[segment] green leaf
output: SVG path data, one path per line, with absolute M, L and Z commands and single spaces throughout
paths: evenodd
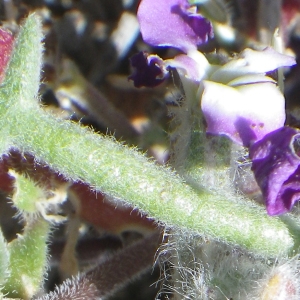
M 29 178 L 21 174 L 18 174 L 10 170 L 10 175 L 15 178 L 15 183 L 14 185 L 15 189 L 12 198 L 13 203 L 16 208 L 21 211 L 27 213 L 34 214 L 38 212 L 36 205 L 37 201 L 45 198 L 46 196 L 44 191 L 35 183 Z

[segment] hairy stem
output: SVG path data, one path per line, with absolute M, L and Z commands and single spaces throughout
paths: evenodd
M 155 253 L 159 245 L 160 234 L 155 233 L 119 251 L 109 258 L 101 263 L 95 268 L 92 269 L 85 274 L 82 274 L 75 278 L 66 280 L 63 284 L 59 286 L 52 292 L 38 299 L 39 300 L 51 300 L 70 299 L 74 300 L 87 299 L 105 299 L 116 292 L 131 280 L 136 278 L 149 269 L 153 265 Z
M 113 197 L 125 200 L 133 206 L 137 206 L 152 217 L 169 225 L 178 226 L 228 242 L 241 245 L 253 251 L 271 255 L 286 254 L 293 245 L 293 241 L 286 226 L 277 218 L 268 217 L 262 209 L 242 203 L 235 203 L 220 196 L 209 193 L 205 190 L 197 192 L 183 182 L 181 178 L 168 169 L 158 166 L 134 149 L 127 148 L 110 138 L 97 135 L 87 129 L 83 128 L 72 122 L 60 121 L 38 109 L 22 110 L 15 109 L 10 115 L 11 123 L 2 128 L 12 136 L 12 144 L 23 151 L 33 153 L 38 160 L 45 162 L 56 171 L 73 180 L 81 180 Z

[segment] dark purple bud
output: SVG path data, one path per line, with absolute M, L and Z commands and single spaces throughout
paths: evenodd
M 163 82 L 168 73 L 165 67 L 164 62 L 159 56 L 155 55 L 150 55 L 145 52 L 139 52 L 130 58 L 130 62 L 133 69 L 133 74 L 128 77 L 131 81 L 132 79 L 135 87 L 155 87 Z

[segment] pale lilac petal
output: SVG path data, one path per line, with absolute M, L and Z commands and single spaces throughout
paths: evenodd
M 247 75 L 236 78 L 227 83 L 227 85 L 232 87 L 236 87 L 244 85 L 260 83 L 267 83 L 267 82 L 271 83 L 276 84 L 276 81 L 270 77 L 266 76 L 267 75 L 256 74 L 254 75 Z
M 197 46 L 207 41 L 210 36 L 212 36 L 212 27 L 209 21 L 208 21 L 199 14 L 192 14 L 188 11 L 189 7 L 189 4 L 187 0 L 142 0 L 139 6 L 137 15 L 140 25 L 141 34 L 145 42 L 155 46 L 171 46 L 180 49 L 185 52 L 196 49 Z
M 190 79 L 195 82 L 200 82 L 203 78 L 205 74 L 205 69 L 200 67 L 194 59 L 189 56 L 185 55 L 181 54 L 183 55 L 178 55 L 174 57 L 174 59 L 167 60 L 165 61 L 166 65 L 177 69 L 178 71 L 183 73 L 186 77 L 186 78 Z
M 226 84 L 235 79 L 242 76 L 246 76 L 258 74 L 264 74 L 268 72 L 272 71 L 280 67 L 288 67 L 297 64 L 294 58 L 290 56 L 281 54 L 271 48 L 266 48 L 262 51 L 257 51 L 250 49 L 245 49 L 237 58 L 230 61 L 219 68 L 210 76 L 210 80 Z
M 261 139 L 268 133 L 283 126 L 285 119 L 285 115 L 284 98 L 278 89 L 275 84 L 269 82 L 252 84 L 245 85 L 233 88 L 225 85 L 208 81 L 204 81 L 204 90 L 201 102 L 202 109 L 207 125 L 207 132 L 214 134 L 222 134 L 227 136 L 237 143 L 249 147 L 250 144 Z
M 265 73 L 276 69 L 282 67 L 287 67 L 295 65 L 296 61 L 294 57 L 282 54 L 276 51 L 272 47 L 268 47 L 261 51 L 255 51 L 251 49 L 245 49 L 240 55 L 241 59 L 244 59 L 246 64 L 246 68 L 250 74 L 250 72 L 254 72 Z
M 300 131 L 293 128 L 283 127 L 267 135 L 261 140 L 250 147 L 250 157 L 252 160 L 252 167 L 256 180 L 262 191 L 266 204 L 268 215 L 275 215 L 282 214 L 291 210 L 292 206 L 300 199 L 300 159 L 299 155 L 300 135 Z

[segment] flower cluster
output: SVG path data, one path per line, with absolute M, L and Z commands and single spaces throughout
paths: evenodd
M 131 58 L 131 62 L 134 72 L 130 77 L 137 87 L 145 86 L 152 87 L 161 84 L 168 75 L 169 67 L 176 68 L 182 79 L 192 81 L 202 89 L 201 98 L 201 109 L 207 125 L 206 132 L 219 135 L 226 135 L 234 142 L 250 148 L 250 155 L 253 162 L 253 171 L 266 199 L 267 210 L 270 215 L 280 214 L 290 210 L 293 205 L 300 197 L 297 179 L 299 159 L 295 146 L 295 136 L 299 135 L 294 129 L 284 128 L 285 116 L 285 102 L 275 80 L 266 74 L 281 67 L 295 65 L 294 57 L 283 55 L 270 48 L 259 51 L 247 49 L 235 58 L 222 65 L 213 65 L 209 63 L 203 54 L 197 51 L 197 47 L 213 38 L 213 29 L 211 23 L 197 12 L 197 7 L 191 6 L 187 0 L 142 0 L 138 10 L 138 16 L 142 36 L 145 42 L 153 46 L 164 46 L 173 47 L 183 52 L 171 59 L 164 60 L 158 56 L 141 52 Z
M 185 71 L 188 77 L 195 81 L 199 81 L 203 78 L 204 72 L 204 64 L 199 69 L 199 56 L 197 52 L 197 46 L 208 41 L 213 35 L 212 27 L 209 21 L 196 12 L 195 8 L 191 8 L 186 0 L 174 0 L 158 1 L 142 0 L 138 10 L 138 17 L 142 34 L 144 41 L 153 46 L 168 46 L 176 48 L 185 53 L 177 56 L 172 59 L 164 61 L 156 55 L 150 55 L 146 53 L 139 53 L 132 57 L 131 63 L 135 71 L 129 78 L 133 80 L 136 87 L 146 86 L 151 87 L 155 86 L 161 83 L 168 73 L 166 68 L 170 67 L 179 68 Z M 203 64 L 208 63 L 202 60 Z

